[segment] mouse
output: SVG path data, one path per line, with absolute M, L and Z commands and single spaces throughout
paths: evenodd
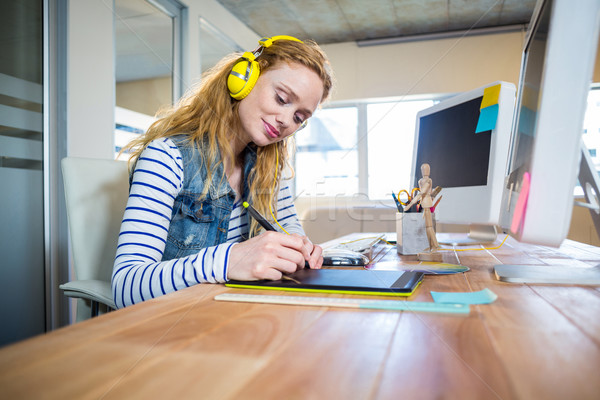
M 323 249 L 323 266 L 364 266 L 369 263 L 369 259 L 366 255 L 353 251 L 345 249 L 333 248 Z

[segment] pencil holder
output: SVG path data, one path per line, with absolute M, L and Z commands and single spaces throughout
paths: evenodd
M 425 221 L 421 212 L 412 212 L 408 213 L 396 213 L 397 243 L 397 253 L 404 255 L 412 255 L 420 253 L 427 249 L 429 246 L 426 230 Z M 435 218 L 433 213 L 432 218 L 434 222 L 434 229 L 435 227 Z

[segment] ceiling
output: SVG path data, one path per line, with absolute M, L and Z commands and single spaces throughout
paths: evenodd
M 216 0 L 251 29 L 262 36 L 285 34 L 303 38 L 310 38 L 321 44 L 391 38 L 504 26 L 528 23 L 532 15 L 536 0 L 301 0 L 254 0 L 250 1 L 232 0 Z

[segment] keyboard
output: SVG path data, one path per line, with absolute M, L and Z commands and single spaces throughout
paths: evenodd
M 327 243 L 329 244 L 325 249 L 340 249 L 352 251 L 360 253 L 364 253 L 368 251 L 376 244 L 381 240 L 385 238 L 385 233 L 379 234 L 368 233 L 366 234 L 360 234 L 350 235 L 342 238 L 338 241 L 334 241 L 333 243 Z

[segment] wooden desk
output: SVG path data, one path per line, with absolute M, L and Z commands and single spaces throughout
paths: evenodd
M 473 307 L 469 316 L 273 305 L 215 302 L 212 297 L 222 292 L 268 293 L 261 291 L 227 289 L 221 285 L 200 285 L 34 338 L 0 350 L 0 398 L 103 399 L 117 398 L 292 399 L 600 399 L 600 290 L 593 287 L 561 287 L 502 283 L 493 278 L 492 266 L 499 263 L 594 264 L 600 262 L 600 248 L 568 241 L 559 249 L 523 245 L 509 239 L 501 249 L 490 251 L 445 252 L 444 261 L 471 266 L 471 272 L 449 276 L 428 276 L 410 301 L 431 301 L 430 291 L 477 291 L 488 287 L 499 296 L 495 303 Z M 396 257 L 393 250 L 385 257 Z

